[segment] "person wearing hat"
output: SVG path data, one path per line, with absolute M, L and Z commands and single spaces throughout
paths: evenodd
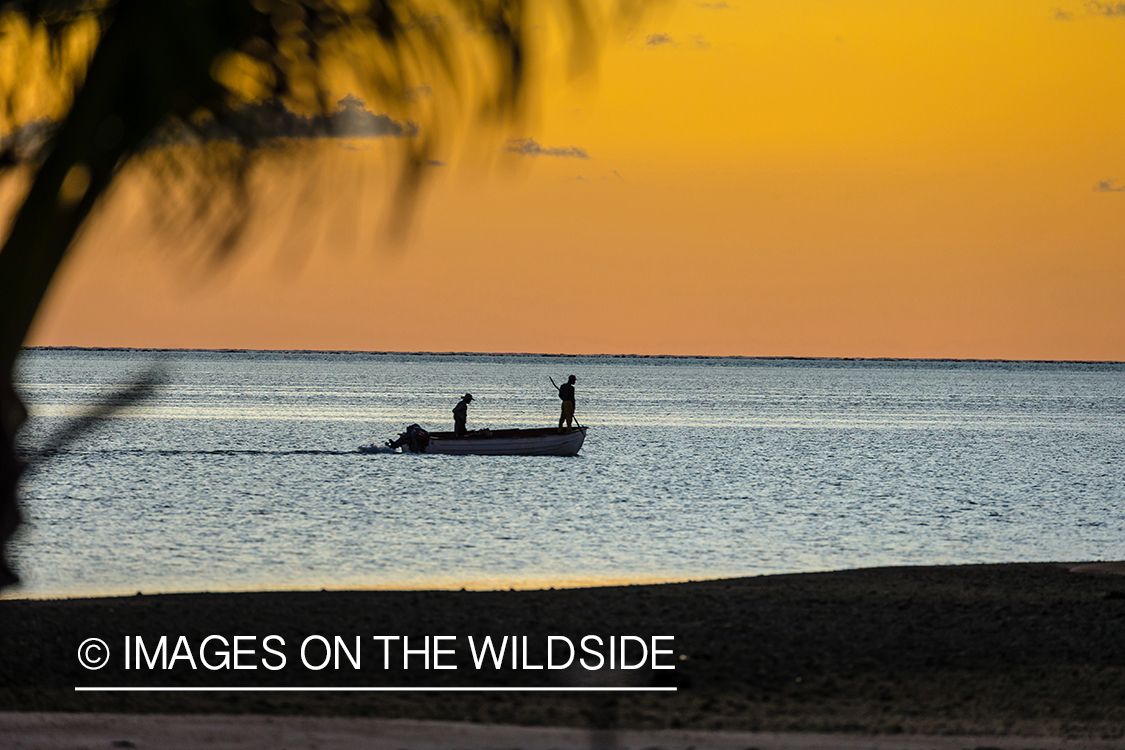
M 567 382 L 559 388 L 559 396 L 562 401 L 562 407 L 558 430 L 559 434 L 563 432 L 563 425 L 565 420 L 566 426 L 566 433 L 572 432 L 572 423 L 574 419 L 575 405 L 575 388 L 576 376 L 570 375 Z
M 454 430 L 455 436 L 460 437 L 465 436 L 467 432 L 466 424 L 467 420 L 467 412 L 468 406 L 473 400 L 471 393 L 466 393 L 453 409 L 454 421 Z

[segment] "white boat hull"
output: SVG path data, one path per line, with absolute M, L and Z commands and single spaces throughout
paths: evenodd
M 424 452 L 429 454 L 464 455 L 575 456 L 584 443 L 587 427 L 573 429 L 571 433 L 559 433 L 556 428 L 549 428 L 518 430 L 500 430 L 487 433 L 472 433 L 464 437 L 455 437 L 453 433 L 430 433 L 430 441 Z

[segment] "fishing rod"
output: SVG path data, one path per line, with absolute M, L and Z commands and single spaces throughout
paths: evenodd
M 561 390 L 559 386 L 555 382 L 552 377 L 548 376 L 550 381 L 557 391 Z M 575 424 L 579 429 L 583 429 L 576 416 L 572 415 Z

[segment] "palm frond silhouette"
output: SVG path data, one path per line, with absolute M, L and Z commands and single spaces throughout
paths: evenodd
M 28 415 L 13 386 L 13 367 L 51 281 L 82 226 L 125 167 L 170 139 L 223 140 L 224 148 L 194 150 L 202 202 L 218 182 L 235 197 L 212 251 L 219 260 L 236 248 L 249 209 L 247 175 L 266 143 L 279 137 L 278 118 L 298 117 L 311 134 L 331 132 L 332 120 L 355 102 L 334 98 L 331 77 L 343 68 L 375 99 L 408 103 L 414 90 L 438 86 L 450 95 L 444 108 L 420 110 L 418 120 L 393 125 L 411 130 L 398 141 L 398 214 L 407 213 L 454 111 L 463 119 L 479 114 L 496 121 L 513 120 L 523 111 L 536 30 L 544 22 L 562 33 L 575 66 L 593 55 L 596 8 L 584 0 L 124 0 L 29 0 L 6 3 L 0 11 L 0 49 L 9 61 L 0 77 L 0 146 L 0 178 L 26 179 L 29 183 L 0 253 L 0 587 L 17 580 L 2 551 L 19 523 L 16 493 L 23 466 L 16 449 L 16 435 Z M 164 180 L 180 180 L 186 172 L 167 154 L 151 161 Z M 612 11 L 619 20 L 637 15 L 643 0 L 624 0 Z M 42 101 L 55 102 L 57 117 L 42 117 Z

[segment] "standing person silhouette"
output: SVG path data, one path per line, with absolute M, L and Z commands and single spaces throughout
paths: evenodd
M 454 421 L 454 432 L 456 437 L 464 437 L 467 433 L 466 423 L 467 421 L 467 412 L 468 406 L 473 400 L 471 393 L 466 393 L 453 409 Z
M 574 421 L 575 405 L 575 389 L 576 375 L 570 375 L 567 382 L 559 388 L 559 396 L 562 401 L 562 407 L 558 430 L 559 433 L 563 433 L 563 424 L 566 423 L 566 433 L 572 432 L 572 422 Z

